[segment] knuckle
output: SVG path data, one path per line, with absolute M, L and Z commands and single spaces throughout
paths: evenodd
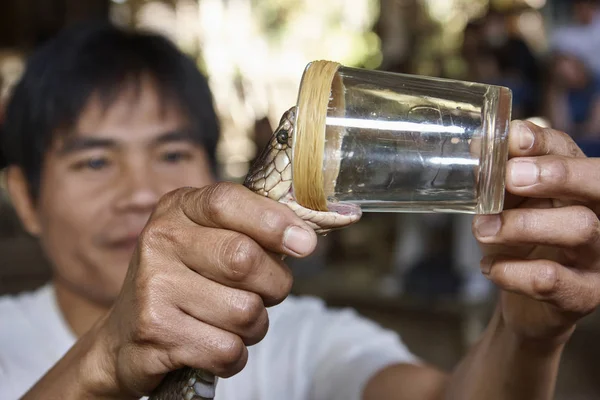
M 532 286 L 534 294 L 535 294 L 543 298 L 549 297 L 555 294 L 558 288 L 559 280 L 559 276 L 557 266 L 553 264 L 545 264 L 535 271 L 533 278 Z
M 168 192 L 161 196 L 155 208 L 155 213 L 162 214 L 173 208 L 173 207 L 183 196 L 183 195 L 189 191 L 188 189 L 180 188 Z
M 489 277 L 494 283 L 504 290 L 511 292 L 519 290 L 519 282 L 514 279 L 514 269 L 511 263 L 504 260 L 488 259 L 485 256 L 481 264 L 487 266 Z
M 152 223 L 147 226 L 140 235 L 137 248 L 134 254 L 134 258 L 140 267 L 156 264 L 158 259 L 164 259 L 169 257 L 169 253 L 164 251 L 170 248 L 172 249 L 177 247 L 181 247 L 182 241 L 187 237 L 181 234 L 179 229 L 167 223 Z
M 576 295 L 576 297 L 574 298 L 577 305 L 574 311 L 580 315 L 582 316 L 586 316 L 593 313 L 598 307 L 598 305 L 592 302 L 583 301 L 579 301 L 580 295 Z
M 269 327 L 269 320 L 267 310 L 266 312 L 266 308 L 261 314 L 261 316 L 255 324 L 251 331 L 244 337 L 244 342 L 247 346 L 251 346 L 256 344 L 260 342 L 266 335 Z
M 538 221 L 536 217 L 533 213 L 525 212 L 518 212 L 514 214 L 514 221 L 515 227 L 518 232 L 522 234 L 530 234 L 535 232 L 538 225 Z
M 163 319 L 159 310 L 154 306 L 147 304 L 139 310 L 134 330 L 132 333 L 132 338 L 135 342 L 142 343 L 155 343 L 160 341 L 163 335 Z
M 540 177 L 543 182 L 552 184 L 557 185 L 563 184 L 567 182 L 569 177 L 569 168 L 567 162 L 563 159 L 559 158 L 555 158 L 550 160 L 543 165 L 541 169 Z
M 513 279 L 511 279 L 512 275 L 511 270 L 511 265 L 508 263 L 500 261 L 492 261 L 490 268 L 490 274 L 494 282 L 500 285 L 504 290 L 513 291 L 517 290 L 518 288 Z
M 550 128 L 544 128 L 538 131 L 542 134 L 537 135 L 536 140 L 538 142 L 538 150 L 541 154 L 550 155 L 553 151 L 553 149 L 560 148 L 562 153 L 566 154 L 568 156 L 577 156 L 581 153 L 576 143 L 572 139 L 572 137 L 563 131 Z
M 149 223 L 141 233 L 139 239 L 143 253 L 149 252 L 153 252 L 155 248 L 162 248 L 168 243 L 173 244 L 179 242 L 180 238 L 179 229 L 175 226 L 163 219 L 159 218 Z
M 220 370 L 227 374 L 233 374 L 240 371 L 243 367 L 244 359 L 246 355 L 246 349 L 245 345 L 240 337 L 233 335 L 229 335 L 224 337 L 218 342 L 216 351 L 217 357 L 216 364 Z
M 226 274 L 226 278 L 234 282 L 242 282 L 248 279 L 253 273 L 257 264 L 257 260 L 260 256 L 261 251 L 256 243 L 249 238 L 242 235 L 236 235 L 234 238 L 229 240 L 224 247 L 224 252 L 226 256 L 226 262 L 223 268 Z
M 555 135 L 555 131 L 551 129 L 547 128 L 542 128 L 532 122 L 528 122 L 529 127 L 535 136 L 535 140 L 534 145 L 539 153 L 546 154 L 550 154 L 549 143 L 549 138 Z
M 246 345 L 254 345 L 264 338 L 268 329 L 268 314 L 260 296 L 253 293 L 247 293 L 242 296 L 237 298 L 234 302 L 232 315 L 234 319 L 234 323 L 241 337 Z
M 232 313 L 234 316 L 236 325 L 243 329 L 247 329 L 253 327 L 262 315 L 264 309 L 264 305 L 261 298 L 257 294 L 246 292 L 242 292 L 242 294 L 235 296 L 231 305 L 232 309 Z
M 204 206 L 204 210 L 208 217 L 214 221 L 221 220 L 226 210 L 227 203 L 230 203 L 233 195 L 234 185 L 228 182 L 220 182 L 210 186 L 205 189 L 203 194 L 204 200 L 202 203 Z
M 283 276 L 279 281 L 277 285 L 273 285 L 273 289 L 270 295 L 269 303 L 274 305 L 283 302 L 287 297 L 291 291 L 294 281 L 292 272 L 287 268 L 282 268 L 283 272 Z
M 272 232 L 278 232 L 282 234 L 289 223 L 288 223 L 285 211 L 287 211 L 285 207 L 281 207 L 281 210 L 266 209 L 262 211 L 261 219 L 261 223 L 267 231 Z M 272 203 L 275 205 L 280 205 L 277 203 Z
M 600 221 L 594 212 L 586 207 L 580 207 L 577 211 L 577 220 L 581 222 L 578 224 L 581 230 L 581 238 L 584 244 L 592 244 L 597 242 L 600 237 Z
M 561 147 L 565 150 L 565 154 L 572 157 L 580 155 L 580 150 L 576 143 L 570 135 L 563 131 L 555 131 L 560 139 L 562 143 L 560 143 Z
M 137 280 L 137 284 L 135 300 L 136 312 L 133 336 L 134 340 L 142 343 L 155 342 L 160 342 L 165 336 L 165 328 L 168 324 L 168 317 L 164 315 L 162 304 L 164 304 L 164 297 L 162 294 L 168 292 L 170 284 L 168 275 L 160 271 L 152 271 L 139 276 Z
M 579 284 L 568 285 L 572 286 L 563 297 L 558 300 L 556 305 L 562 309 L 576 314 L 580 316 L 584 316 L 593 312 L 597 307 L 598 303 L 592 299 L 597 299 L 595 289 L 589 286 L 586 281 L 580 281 Z
M 582 154 L 582 152 L 579 146 L 573 141 L 571 137 L 567 137 L 565 140 L 567 141 L 567 154 L 572 157 L 576 157 Z M 567 136 L 566 133 L 565 136 Z

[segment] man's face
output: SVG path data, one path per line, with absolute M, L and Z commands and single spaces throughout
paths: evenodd
M 585 1 L 578 1 L 574 3 L 574 8 L 573 12 L 575 21 L 580 24 L 585 25 L 589 25 L 593 21 L 597 6 L 593 2 Z
M 580 60 L 572 56 L 565 55 L 557 56 L 554 62 L 554 72 L 556 78 L 560 84 L 570 89 L 583 89 L 588 83 L 589 77 L 584 65 Z
M 106 111 L 96 99 L 92 99 L 82 114 L 74 132 L 54 144 L 46 159 L 43 169 L 37 213 L 39 221 L 41 242 L 54 267 L 56 277 L 76 291 L 96 301 L 111 303 L 120 290 L 138 237 L 160 197 L 171 190 L 185 186 L 199 187 L 212 183 L 212 178 L 206 154 L 202 148 L 191 141 L 186 132 L 186 120 L 176 107 L 163 107 L 151 83 L 145 80 L 137 97 L 133 90 L 125 90 Z

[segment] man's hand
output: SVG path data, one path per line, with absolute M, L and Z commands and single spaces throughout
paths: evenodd
M 106 394 L 140 397 L 155 388 L 167 372 L 186 366 L 203 369 L 223 378 L 241 371 L 247 360 L 246 346 L 256 344 L 265 336 L 268 326 L 267 307 L 278 304 L 289 294 L 292 283 L 291 273 L 282 261 L 281 254 L 298 257 L 306 256 L 314 250 L 317 241 L 315 233 L 285 205 L 256 195 L 242 186 L 231 184 L 217 184 L 200 189 L 182 189 L 169 194 L 162 199 L 142 234 L 121 294 L 109 314 L 95 330 L 107 355 L 102 363 L 103 382 L 117 382 L 118 392 Z
M 521 338 L 563 342 L 568 339 L 578 320 L 590 313 L 600 304 L 600 223 L 598 217 L 600 210 L 600 160 L 587 158 L 568 135 L 551 129 L 543 129 L 531 123 L 516 121 L 512 123 L 509 139 L 510 153 L 506 176 L 507 192 L 505 210 L 500 216 L 480 216 L 474 219 L 473 230 L 485 253 L 481 266 L 482 272 L 503 290 L 499 307 L 504 324 Z

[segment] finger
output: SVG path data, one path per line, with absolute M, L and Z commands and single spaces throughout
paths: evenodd
M 502 289 L 554 305 L 564 312 L 575 313 L 582 316 L 590 313 L 600 304 L 600 283 L 596 272 L 580 271 L 568 268 L 549 260 L 523 260 L 495 259 L 491 257 L 487 257 L 482 260 L 481 267 L 482 271 L 492 281 Z
M 600 158 L 572 158 L 561 156 L 543 156 L 532 158 L 516 158 L 509 161 L 507 166 L 506 187 L 510 193 L 523 197 L 548 198 L 579 201 L 587 203 L 600 201 Z
M 509 137 L 509 158 L 515 157 L 553 155 L 572 157 L 585 157 L 584 153 L 576 144 L 570 136 L 563 132 L 548 128 L 543 128 L 529 121 L 524 121 L 516 120 L 511 122 Z
M 315 232 L 300 218 L 284 205 L 265 197 L 259 196 L 242 186 L 229 183 L 221 183 L 199 189 L 181 191 L 179 204 L 183 213 L 192 221 L 202 226 L 226 229 L 242 233 L 257 241 L 262 246 L 272 251 L 296 257 L 305 257 L 314 251 L 317 240 Z
M 187 367 L 205 370 L 223 378 L 228 378 L 238 373 L 245 367 L 248 357 L 248 350 L 240 337 L 234 334 L 205 323 L 198 321 L 190 316 L 183 314 L 178 320 L 176 334 L 171 337 L 175 340 L 168 343 L 166 351 L 169 363 L 168 368 L 172 370 Z
M 246 346 L 251 346 L 261 341 L 267 333 L 269 322 L 268 313 L 260 296 L 254 293 L 227 287 L 197 275 L 189 269 L 185 268 L 178 271 L 173 271 L 170 275 L 163 278 L 170 280 L 169 285 L 177 285 L 177 289 L 172 291 L 172 301 L 185 313 L 207 324 L 235 334 L 241 338 Z
M 213 326 L 196 321 L 191 318 L 181 324 L 178 329 L 183 326 L 181 338 L 181 342 L 171 351 L 172 357 L 177 364 L 210 372 L 219 377 L 228 378 L 242 371 L 248 361 L 248 350 L 239 336 L 219 329 Z
M 293 281 L 291 272 L 278 255 L 266 251 L 257 243 L 246 235 L 237 232 L 220 229 L 205 228 L 194 224 L 190 220 L 178 221 L 166 218 L 165 220 L 159 219 L 148 225 L 142 233 L 137 254 L 139 264 L 153 266 L 154 274 L 165 271 L 165 266 L 180 262 L 188 268 L 205 277 L 223 285 L 255 293 L 261 296 L 266 306 L 278 304 L 289 295 Z M 162 252 L 157 255 L 157 250 L 166 244 L 172 248 L 168 253 Z
M 478 241 L 483 244 L 514 245 L 518 246 L 527 245 L 542 245 L 557 246 L 565 248 L 571 248 L 583 246 L 598 247 L 600 235 L 600 222 L 594 212 L 585 206 L 571 206 L 571 207 L 547 209 L 518 209 L 508 210 L 499 215 L 483 215 L 475 217 L 473 223 L 473 232 Z M 557 229 L 557 227 L 568 227 L 568 229 Z
M 148 303 L 141 306 L 137 313 L 133 313 L 127 321 L 133 328 L 128 337 L 132 343 L 119 349 L 119 359 L 131 360 L 136 364 L 134 370 L 143 371 L 146 376 L 155 376 L 187 366 L 195 368 L 204 369 L 222 377 L 229 377 L 242 370 L 247 361 L 247 349 L 240 337 L 232 333 L 200 321 L 175 308 L 171 304 L 167 305 L 166 301 Z
M 168 235 L 178 261 L 182 263 L 192 270 L 206 278 L 226 286 L 258 294 L 263 300 L 265 305 L 270 306 L 278 304 L 286 298 L 291 290 L 293 279 L 292 273 L 279 256 L 266 251 L 259 244 L 249 237 L 237 232 L 220 229 L 210 229 L 191 224 L 187 226 L 183 225 L 169 231 L 163 224 L 150 230 L 144 235 L 164 236 Z M 152 251 L 147 258 L 151 263 Z M 167 235 L 159 231 L 168 230 Z

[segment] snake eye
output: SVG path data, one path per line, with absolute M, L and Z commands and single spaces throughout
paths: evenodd
M 276 137 L 279 144 L 287 144 L 289 136 L 289 134 L 287 130 L 283 129 L 277 133 Z

